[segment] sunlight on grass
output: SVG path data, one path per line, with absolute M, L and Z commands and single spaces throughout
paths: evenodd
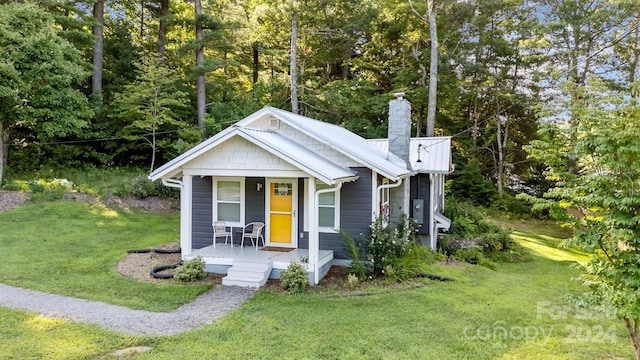
M 558 261 L 569 261 L 581 263 L 588 261 L 588 255 L 582 252 L 573 249 L 563 250 L 557 248 L 562 240 L 550 236 L 542 235 L 526 234 L 515 230 L 510 236 L 522 246 L 530 250 L 535 255 L 547 258 L 548 259 Z
M 52 318 L 40 316 L 35 316 L 25 321 L 25 325 L 32 330 L 37 331 L 48 331 L 52 329 L 65 323 L 65 321 L 61 319 Z
M 102 217 L 110 219 L 118 218 L 120 215 L 117 211 L 113 210 L 101 205 L 100 206 L 96 205 L 95 207 L 94 205 L 90 211 L 90 213 L 93 215 Z

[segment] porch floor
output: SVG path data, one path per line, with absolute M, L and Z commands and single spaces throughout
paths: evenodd
M 249 263 L 272 263 L 273 268 L 276 272 L 275 277 L 279 277 L 279 271 L 285 269 L 293 262 L 301 264 L 303 258 L 309 259 L 309 253 L 308 249 L 294 249 L 288 252 L 263 250 L 260 246 L 256 252 L 256 247 L 246 247 L 242 248 L 236 245 L 232 249 L 229 245 L 217 244 L 215 249 L 211 246 L 193 250 L 190 254 L 186 254 L 183 258 L 188 259 L 200 256 L 203 260 L 209 272 L 220 273 L 226 274 L 226 270 L 233 265 L 234 261 Z M 329 250 L 319 250 L 319 267 L 322 267 L 333 261 L 333 251 Z

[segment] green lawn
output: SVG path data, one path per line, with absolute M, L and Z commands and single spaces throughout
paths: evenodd
M 513 237 L 531 253 L 531 261 L 514 264 L 499 264 L 495 271 L 476 266 L 433 266 L 431 272 L 456 278 L 456 282 L 425 282 L 425 287 L 366 296 L 330 297 L 314 294 L 288 296 L 262 291 L 241 308 L 214 324 L 176 336 L 152 338 L 138 338 L 115 334 L 92 326 L 48 319 L 19 311 L 0 309 L 0 342 L 11 345 L 0 352 L 0 358 L 91 358 L 125 347 L 139 345 L 152 346 L 152 351 L 132 357 L 138 359 L 496 359 L 632 359 L 632 348 L 621 322 L 604 318 L 594 311 L 578 311 L 563 299 L 565 295 L 579 291 L 579 285 L 570 279 L 578 274 L 569 264 L 586 259 L 584 254 L 556 249 L 559 239 L 546 235 L 514 233 Z M 125 249 L 157 245 L 177 239 L 177 216 L 120 213 L 96 206 L 57 202 L 30 205 L 0 214 L 0 243 L 6 263 L 0 266 L 0 282 L 41 290 L 101 300 L 139 308 L 149 302 L 155 310 L 172 308 L 203 290 L 192 286 L 142 284 L 120 278 L 112 268 Z M 160 305 L 168 300 L 172 306 Z
M 17 209 L 0 213 L 0 223 L 2 227 L 0 234 L 0 247 L 3 259 L 0 263 L 0 282 L 30 289 L 72 296 L 153 311 L 168 311 L 189 302 L 210 287 L 204 286 L 142 283 L 124 278 L 115 269 L 116 263 L 127 255 L 127 250 L 153 247 L 166 243 L 179 241 L 179 219 L 177 215 L 164 215 L 133 212 L 116 211 L 97 204 L 66 202 L 44 202 L 25 205 Z

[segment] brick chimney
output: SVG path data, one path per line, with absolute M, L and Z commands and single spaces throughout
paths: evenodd
M 409 101 L 404 98 L 405 93 L 395 93 L 396 99 L 389 101 L 388 130 L 388 147 L 389 151 L 404 160 L 407 165 L 407 168 L 410 168 L 409 157 L 410 144 L 411 126 L 411 105 Z
M 409 101 L 404 98 L 405 93 L 395 93 L 396 99 L 389 101 L 388 130 L 388 151 L 403 160 L 408 170 L 411 169 L 410 160 L 411 112 L 411 105 Z M 403 214 L 409 215 L 410 199 L 410 182 L 407 177 L 399 187 L 390 188 L 390 218 L 391 222 L 399 222 L 402 218 Z

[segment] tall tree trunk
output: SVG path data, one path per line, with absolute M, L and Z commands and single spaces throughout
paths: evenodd
M 164 64 L 166 59 L 166 54 L 165 56 L 166 48 L 166 37 L 167 19 L 169 12 L 169 0 L 160 0 L 160 7 L 161 5 L 160 14 L 158 34 L 158 57 L 160 64 Z
M 145 4 L 144 0 L 141 0 L 141 4 L 140 23 L 140 42 L 143 43 L 144 41 L 144 14 Z
M 201 16 L 202 16 L 202 5 L 201 0 L 195 0 L 196 31 L 196 40 L 197 44 L 196 53 L 196 63 L 198 74 L 196 82 L 197 92 L 197 119 L 201 137 L 201 141 L 206 139 L 206 127 L 204 121 L 204 117 L 206 108 L 205 79 L 203 65 L 204 67 L 204 47 L 203 28 Z
M 104 34 L 104 0 L 97 0 L 93 8 L 93 16 L 97 24 L 93 28 L 93 34 L 95 38 L 95 42 L 93 48 L 93 62 L 92 89 L 92 93 L 95 99 L 97 108 L 100 109 L 102 105 L 102 84 L 103 62 Z
M 427 136 L 434 136 L 435 128 L 435 122 L 437 95 L 438 69 L 438 42 L 436 18 L 436 0 L 428 0 L 428 5 L 429 29 L 431 40 L 430 61 L 429 93 L 427 115 Z
M 298 25 L 298 15 L 297 8 L 298 0 L 295 0 L 293 4 L 292 19 L 292 23 L 290 59 L 291 93 L 291 98 L 292 112 L 298 114 L 299 112 L 297 89 L 297 47 Z
M 499 198 L 502 199 L 503 195 L 504 173 L 504 155 L 502 139 L 502 123 L 500 115 L 500 108 L 499 104 L 496 108 L 495 120 L 496 122 L 496 135 L 498 162 L 496 177 L 497 183 L 497 187 Z
M 259 47 L 258 42 L 253 42 L 252 47 L 252 61 L 253 59 L 252 83 L 254 90 L 259 78 Z
M 303 85 L 300 90 L 300 94 L 299 98 L 301 99 L 301 103 L 299 105 L 299 110 L 298 114 L 305 115 L 305 106 L 304 102 L 305 96 L 305 89 L 304 85 Z M 300 72 L 299 74 L 301 79 L 304 79 L 305 71 L 305 65 L 306 65 L 304 57 L 301 61 L 300 68 Z

